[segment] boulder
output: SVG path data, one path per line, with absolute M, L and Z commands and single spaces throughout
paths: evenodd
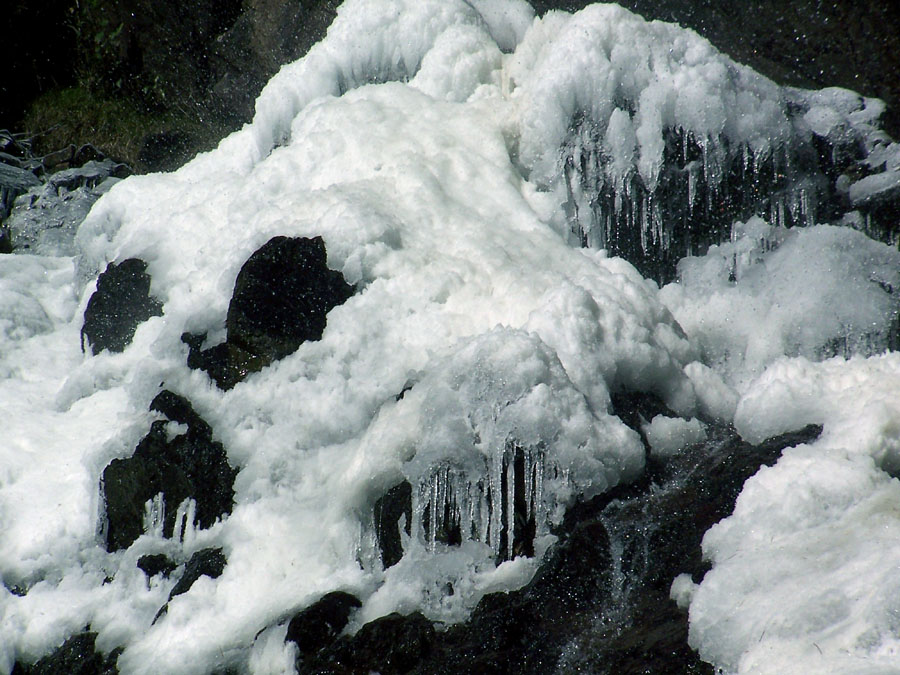
M 162 304 L 150 295 L 150 277 L 146 272 L 146 262 L 133 258 L 117 263 L 110 263 L 97 280 L 97 290 L 92 294 L 85 311 L 82 332 L 82 349 L 85 336 L 92 351 L 95 355 L 104 349 L 114 352 L 121 352 L 129 345 L 139 324 L 153 316 L 161 316 Z
M 194 553 L 186 564 L 183 574 L 169 595 L 169 602 L 175 597 L 188 591 L 195 582 L 202 576 L 206 576 L 212 579 L 216 579 L 223 573 L 227 560 L 221 548 L 206 548 Z
M 89 632 L 82 632 L 72 636 L 53 652 L 31 665 L 16 663 L 12 671 L 12 675 L 115 675 L 119 672 L 116 663 L 121 650 L 115 650 L 106 656 L 94 650 L 97 633 Z
M 437 634 L 428 631 L 424 617 L 391 615 L 366 625 L 354 637 L 345 637 L 298 664 L 300 673 L 412 672 L 417 673 L 532 673 L 536 675 L 550 672 L 712 674 L 714 669 L 700 660 L 687 644 L 688 616 L 668 597 L 673 578 L 686 571 L 698 582 L 708 569 L 700 554 L 703 535 L 715 523 L 730 514 L 744 482 L 762 466 L 775 463 L 784 448 L 811 441 L 821 432 L 821 427 L 812 426 L 753 446 L 741 440 L 731 428 L 716 428 L 707 442 L 691 447 L 663 463 L 651 465 L 641 479 L 570 507 L 556 533 L 559 539 L 530 583 L 518 591 L 485 595 L 467 621 Z M 659 402 L 639 396 L 634 416 L 658 410 Z M 624 410 L 624 397 L 617 404 Z
M 383 566 L 386 569 L 399 562 L 403 554 L 400 532 L 400 519 L 405 516 L 404 528 L 407 535 L 411 533 L 412 511 L 412 489 L 409 481 L 404 481 L 389 490 L 385 495 L 377 500 L 374 506 L 373 513 L 376 534 Z
M 383 675 L 398 675 L 411 672 L 430 654 L 436 632 L 431 622 L 418 612 L 407 616 L 394 613 L 366 624 L 352 639 L 341 638 L 329 649 L 324 650 L 327 656 L 324 660 L 313 659 L 299 660 L 298 673 L 305 675 L 324 673 L 360 673 L 377 672 Z M 447 672 L 442 667 L 430 672 Z
M 301 654 L 305 656 L 312 655 L 333 643 L 344 629 L 352 612 L 361 606 L 360 600 L 349 593 L 337 591 L 327 594 L 312 605 L 295 615 L 290 621 L 285 640 L 295 642 Z
M 52 256 L 76 256 L 79 252 L 75 242 L 75 234 L 95 202 L 117 182 L 131 172 L 126 165 L 106 160 L 101 161 L 89 161 L 82 167 L 63 170 L 50 175 L 44 183 L 33 187 L 17 198 L 8 219 L 5 224 L 8 228 L 12 246 L 17 253 L 29 253 Z
M 200 527 L 208 528 L 220 517 L 231 512 L 234 494 L 233 485 L 236 472 L 229 464 L 223 446 L 212 438 L 212 431 L 208 424 L 194 412 L 189 402 L 169 391 L 162 391 L 151 404 L 150 409 L 162 413 L 168 421 L 160 420 L 153 423 L 149 432 L 139 443 L 132 457 L 113 460 L 103 472 L 102 489 L 106 512 L 106 544 L 109 551 L 127 548 L 145 531 L 146 504 L 162 494 L 162 512 L 158 514 L 164 536 L 180 538 L 181 532 L 175 532 L 177 509 L 183 501 L 190 498 L 196 501 L 194 515 Z
M 188 366 L 205 370 L 222 389 L 229 389 L 249 374 L 292 353 L 305 341 L 322 339 L 328 311 L 348 300 L 355 289 L 345 281 L 342 274 L 327 267 L 325 246 L 322 238 L 291 238 L 280 236 L 270 240 L 247 260 L 238 274 L 226 319 L 227 342 L 201 351 L 204 335 L 185 334 L 181 339 L 190 346 Z
M 161 574 L 162 576 L 167 577 L 178 567 L 168 556 L 161 554 L 148 554 L 140 557 L 137 562 L 137 567 L 143 571 L 150 578 Z
M 40 180 L 31 172 L 10 164 L 0 162 L 0 221 L 6 219 L 10 212 L 17 197 L 32 188 L 40 185 Z

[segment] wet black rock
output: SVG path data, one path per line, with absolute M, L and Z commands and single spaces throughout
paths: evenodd
M 280 236 L 270 240 L 247 260 L 237 277 L 226 320 L 227 342 L 204 350 L 200 348 L 206 336 L 186 334 L 181 338 L 190 348 L 188 367 L 204 369 L 222 389 L 229 389 L 249 374 L 294 352 L 304 341 L 321 339 L 326 325 L 326 316 L 330 310 L 346 301 L 355 289 L 345 281 L 342 274 L 327 267 L 325 246 L 322 238 L 291 238 Z
M 0 225 L 0 254 L 8 254 L 13 252 L 12 242 L 9 230 L 4 226 Z
M 17 197 L 32 188 L 40 185 L 40 180 L 31 172 L 4 162 L 0 162 L 0 221 L 4 220 L 9 214 Z
M 517 673 L 588 672 L 598 674 L 713 674 L 713 667 L 702 662 L 687 644 L 687 615 L 668 598 L 673 578 L 686 571 L 699 583 L 708 568 L 701 555 L 701 538 L 711 526 L 731 513 L 743 483 L 763 465 L 775 463 L 784 448 L 815 439 L 822 427 L 812 426 L 753 446 L 741 440 L 731 428 L 715 428 L 708 442 L 691 447 L 667 462 L 650 466 L 642 479 L 571 507 L 556 534 L 560 537 L 531 582 L 518 591 L 485 595 L 468 621 L 432 636 L 424 630 L 423 618 L 393 615 L 363 627 L 355 637 L 342 639 L 301 664 L 301 673 L 413 672 L 418 673 Z M 650 414 L 658 409 L 659 402 L 641 397 L 634 414 Z M 402 651 L 402 658 L 393 657 L 392 648 Z
M 325 244 L 321 237 L 309 238 L 275 237 L 253 254 L 243 266 L 237 278 L 227 317 L 228 341 L 252 353 L 267 359 L 279 359 L 295 351 L 304 341 L 321 339 L 326 323 L 326 315 L 332 308 L 345 302 L 353 293 L 353 287 L 346 283 L 342 274 L 327 268 Z
M 110 263 L 98 279 L 97 288 L 91 297 L 85 311 L 82 333 L 82 342 L 86 337 L 93 354 L 107 349 L 113 352 L 121 352 L 129 345 L 139 324 L 153 316 L 161 316 L 162 304 L 150 295 L 151 278 L 146 272 L 147 265 L 144 261 L 133 258 L 117 263 Z
M 314 604 L 300 612 L 290 620 L 285 640 L 295 642 L 301 655 L 306 656 L 314 654 L 333 643 L 347 624 L 350 614 L 362 605 L 360 600 L 349 593 L 338 591 L 327 594 Z
M 412 489 L 409 481 L 404 481 L 389 490 L 385 495 L 377 500 L 374 506 L 373 513 L 376 534 L 383 566 L 386 569 L 399 562 L 403 554 L 400 532 L 400 517 L 405 517 L 404 529 L 407 535 L 411 533 L 412 511 Z
M 167 578 L 177 567 L 176 563 L 167 556 L 163 554 L 152 554 L 141 556 L 137 562 L 137 567 L 146 573 L 146 575 L 151 578 L 160 574 Z
M 164 390 L 151 403 L 150 409 L 164 414 L 168 419 L 154 422 L 149 432 L 139 443 L 132 457 L 113 460 L 103 472 L 102 488 L 106 509 L 106 541 L 108 550 L 113 551 L 129 547 L 144 531 L 145 504 L 162 492 L 164 504 L 163 535 L 180 538 L 181 532 L 175 532 L 177 508 L 185 499 L 192 498 L 196 504 L 195 518 L 200 527 L 208 528 L 220 517 L 231 512 L 234 494 L 233 485 L 236 472 L 228 463 L 224 447 L 212 438 L 212 430 L 184 398 Z
M 319 657 L 302 660 L 298 663 L 298 672 L 302 675 L 333 673 L 361 673 L 378 672 L 384 675 L 398 675 L 411 672 L 426 658 L 430 655 L 436 632 L 431 622 L 418 613 L 405 616 L 394 613 L 371 622 L 362 627 L 352 639 L 342 638 L 323 651 Z M 440 667 L 435 672 L 447 672 Z
M 42 658 L 32 665 L 16 663 L 12 671 L 12 675 L 115 675 L 119 672 L 115 664 L 122 650 L 115 650 L 107 656 L 95 651 L 96 632 L 83 632 L 72 636 L 62 645 L 52 653 Z
M 169 600 L 188 591 L 195 582 L 202 576 L 206 576 L 212 579 L 216 579 L 223 573 L 227 560 L 221 548 L 206 548 L 194 553 L 186 564 L 183 574 L 169 595 Z

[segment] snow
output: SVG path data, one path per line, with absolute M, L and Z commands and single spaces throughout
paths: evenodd
M 673 455 L 686 446 L 702 442 L 707 439 L 706 426 L 695 417 L 688 420 L 661 415 L 657 415 L 648 423 L 642 426 L 651 448 L 651 455 L 659 457 L 665 457 Z
M 47 653 L 88 624 L 104 653 L 121 647 L 120 672 L 190 674 L 228 667 L 256 673 L 290 672 L 296 649 L 283 643 L 286 620 L 327 592 L 345 589 L 364 601 L 349 629 L 392 611 L 419 611 L 438 622 L 462 621 L 485 593 L 521 588 L 534 573 L 568 504 L 638 477 L 645 461 L 641 438 L 611 413 L 611 394 L 625 390 L 654 393 L 679 417 L 656 417 L 644 427 L 655 455 L 665 456 L 705 437 L 705 420 L 731 423 L 751 441 L 813 422 L 826 425 L 820 441 L 794 450 L 749 481 L 732 516 L 709 532 L 703 547 L 714 568 L 698 587 L 683 578 L 672 592 L 691 611 L 691 642 L 705 658 L 731 671 L 827 662 L 859 673 L 859 657 L 896 665 L 895 591 L 896 552 L 900 430 L 898 354 L 878 355 L 896 339 L 900 253 L 851 229 L 826 226 L 787 230 L 757 218 L 735 225 L 732 240 L 679 263 L 679 281 L 660 289 L 621 258 L 569 245 L 565 158 L 575 119 L 583 115 L 598 132 L 585 147 L 610 157 L 604 166 L 623 206 L 637 177 L 652 189 L 663 168 L 664 128 L 683 128 L 704 150 L 700 172 L 715 184 L 724 147 L 747 147 L 755 157 L 776 156 L 798 132 L 785 113 L 786 91 L 718 53 L 693 32 L 640 18 L 612 4 L 534 19 L 531 7 L 515 0 L 351 0 L 342 5 L 326 39 L 277 74 L 260 94 L 254 121 L 175 173 L 129 177 L 101 196 L 78 231 L 75 257 L 0 256 L 0 397 L 5 415 L 0 470 L 0 673 Z M 234 512 L 207 530 L 189 526 L 181 539 L 163 540 L 150 503 L 146 531 L 129 549 L 110 554 L 101 547 L 99 477 L 111 459 L 129 456 L 157 416 L 147 408 L 162 386 L 184 396 L 210 425 L 237 473 Z M 355 296 L 330 312 L 324 336 L 224 392 L 186 364 L 185 330 L 220 342 L 235 278 L 250 254 L 275 235 L 324 237 L 330 266 L 358 288 Z M 144 259 L 164 315 L 143 322 L 123 354 L 81 352 L 79 336 L 84 309 L 107 262 Z M 856 132 L 887 167 L 893 159 L 873 132 L 878 103 L 842 90 L 789 95 L 804 102 L 809 133 Z M 135 565 L 140 555 L 164 552 L 179 563 L 210 546 L 222 547 L 229 562 L 219 579 L 202 578 L 153 622 L 178 577 L 148 579 Z M 385 571 L 379 559 L 372 512 L 375 501 L 404 479 L 413 487 L 413 518 L 402 561 Z M 518 556 L 511 535 L 515 513 L 499 506 L 501 485 L 511 489 L 517 461 L 525 465 L 526 514 L 536 522 L 535 558 Z M 451 502 L 466 534 L 459 547 L 441 543 L 431 505 Z
M 821 226 L 787 230 L 755 218 L 745 223 L 735 223 L 732 242 L 710 247 L 706 256 L 685 258 L 678 264 L 679 282 L 665 286 L 659 293 L 681 326 L 700 347 L 704 362 L 713 366 L 733 388 L 742 393 L 748 383 L 782 355 L 820 358 L 824 356 L 878 353 L 890 345 L 900 309 L 900 251 L 869 239 L 862 233 L 845 227 Z
M 802 670 L 835 673 L 896 672 L 899 646 L 897 575 L 900 555 L 895 544 L 900 534 L 900 482 L 896 477 L 900 461 L 900 354 L 894 352 L 875 357 L 836 358 L 817 363 L 801 358 L 780 360 L 752 385 L 738 408 L 734 425 L 751 442 L 808 423 L 824 424 L 823 435 L 814 443 L 787 449 L 774 467 L 764 468 L 746 483 L 732 515 L 712 528 L 703 539 L 703 553 L 714 565 L 694 593 L 690 606 L 690 643 L 706 658 L 732 672 L 783 673 L 787 664 L 803 664 Z

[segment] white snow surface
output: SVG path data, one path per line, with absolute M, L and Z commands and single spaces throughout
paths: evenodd
M 900 483 L 895 476 L 900 468 L 900 354 L 894 352 L 874 357 L 835 358 L 817 363 L 800 358 L 778 360 L 753 384 L 738 406 L 734 424 L 745 439 L 756 441 L 809 423 L 824 424 L 824 432 L 816 442 L 788 449 L 773 467 L 762 469 L 744 485 L 733 514 L 712 528 L 703 539 L 703 554 L 714 564 L 690 599 L 690 643 L 704 657 L 730 672 L 755 673 L 815 672 L 832 673 L 893 673 L 900 663 L 900 595 L 898 585 L 900 522 Z
M 706 427 L 698 418 L 691 418 L 690 420 L 662 415 L 657 415 L 648 423 L 642 426 L 651 448 L 651 452 L 654 456 L 661 457 L 671 456 L 687 446 L 707 440 Z
M 89 624 L 102 651 L 125 648 L 117 664 L 123 674 L 207 673 L 226 666 L 253 673 L 291 672 L 296 647 L 284 643 L 285 621 L 329 590 L 350 590 L 365 602 L 352 627 L 393 611 L 421 611 L 435 621 L 461 621 L 485 593 L 519 587 L 530 579 L 567 504 L 640 475 L 645 455 L 637 434 L 610 413 L 610 392 L 623 389 L 657 393 L 677 415 L 732 421 L 746 438 L 758 439 L 811 422 L 825 423 L 825 435 L 813 446 L 796 448 L 748 482 L 734 515 L 708 533 L 703 550 L 715 565 L 698 589 L 680 582 L 677 597 L 691 608 L 691 641 L 705 658 L 726 669 L 758 672 L 802 664 L 862 673 L 860 658 L 897 666 L 897 552 L 899 483 L 887 473 L 900 469 L 900 363 L 896 354 L 817 361 L 836 340 L 850 352 L 877 352 L 897 303 L 898 252 L 850 230 L 826 227 L 786 232 L 757 221 L 737 226 L 734 241 L 682 263 L 680 282 L 660 290 L 623 260 L 566 244 L 558 152 L 575 115 L 588 113 L 601 124 L 617 178 L 636 172 L 651 186 L 660 170 L 664 127 L 679 126 L 700 139 L 718 136 L 766 155 L 788 139 L 782 89 L 718 53 L 692 31 L 641 19 L 612 4 L 535 19 L 529 6 L 516 0 L 348 0 L 324 40 L 276 75 L 259 96 L 254 121 L 175 173 L 130 177 L 101 197 L 78 232 L 76 258 L 0 255 L 0 402 L 4 416 L 0 469 L 0 674 L 19 660 L 34 661 Z M 238 470 L 233 513 L 206 531 L 189 527 L 179 542 L 148 532 L 125 551 L 107 554 L 99 537 L 99 476 L 113 458 L 128 457 L 157 417 L 146 410 L 162 386 L 190 399 Z M 223 393 L 200 371 L 188 370 L 182 332 L 208 333 L 210 345 L 224 338 L 227 307 L 238 271 L 252 253 L 275 235 L 324 237 L 330 266 L 358 288 L 355 296 L 330 312 L 324 335 Z M 476 480 L 496 481 L 510 446 L 523 447 L 536 471 L 537 556 L 496 564 L 496 533 L 449 548 L 423 533 L 420 514 L 429 490 L 450 490 L 475 513 L 486 513 Z M 164 314 L 144 322 L 123 354 L 81 352 L 79 336 L 84 309 L 107 262 L 144 259 Z M 372 522 L 373 502 L 404 478 L 412 483 L 416 509 L 403 560 L 385 572 L 378 558 Z M 147 577 L 135 565 L 141 554 L 163 552 L 180 561 L 208 546 L 223 546 L 228 562 L 219 579 L 202 578 L 153 621 L 176 581 Z M 806 122 L 827 134 L 840 123 L 840 93 L 817 101 Z M 652 420 L 681 444 L 700 438 L 700 422 Z

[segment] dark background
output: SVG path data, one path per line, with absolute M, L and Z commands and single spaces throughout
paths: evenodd
M 162 0 L 12 0 L 0 30 L 0 59 L 5 71 L 0 79 L 0 128 L 33 135 L 36 152 L 49 152 L 70 143 L 92 143 L 141 170 L 165 168 L 166 162 L 177 164 L 197 150 L 212 146 L 223 134 L 251 118 L 256 94 L 281 64 L 296 59 L 325 34 L 339 0 L 191 0 L 185 3 Z M 900 12 L 890 3 L 871 0 L 844 2 L 761 0 L 623 0 L 619 3 L 647 18 L 673 21 L 694 29 L 732 57 L 783 84 L 807 87 L 839 86 L 884 99 L 889 108 L 884 124 L 893 137 L 900 137 Z M 539 14 L 554 8 L 577 10 L 590 3 L 585 0 L 534 0 Z

